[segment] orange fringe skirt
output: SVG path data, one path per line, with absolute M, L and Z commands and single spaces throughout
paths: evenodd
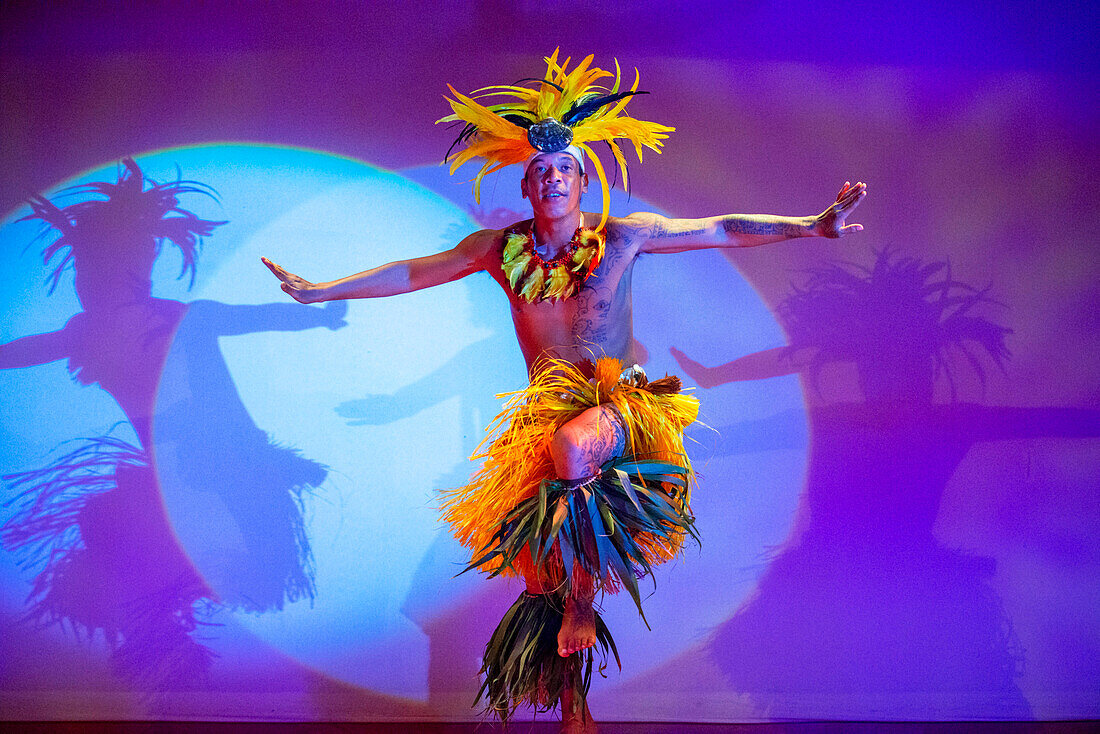
M 473 561 L 491 542 L 508 513 L 523 501 L 538 495 L 542 481 L 556 479 L 550 452 L 551 439 L 562 426 L 590 408 L 601 405 L 614 406 L 626 427 L 626 453 L 634 457 L 676 464 L 685 470 L 689 491 L 681 493 L 685 513 L 689 515 L 690 489 L 695 480 L 683 444 L 683 430 L 697 419 L 698 399 L 679 393 L 679 379 L 670 377 L 650 383 L 642 376 L 623 378 L 622 362 L 613 358 L 601 358 L 596 362 L 592 378 L 571 362 L 549 358 L 536 367 L 530 385 L 524 390 L 500 396 L 508 399 L 489 427 L 489 433 L 471 459 L 484 461 L 482 466 L 467 485 L 442 493 L 442 514 L 457 539 L 471 551 Z M 652 566 L 672 558 L 681 548 L 685 536 L 658 537 L 643 533 L 633 538 Z M 521 553 L 508 568 L 502 569 L 499 556 L 477 566 L 481 571 L 525 576 L 535 568 L 529 553 Z

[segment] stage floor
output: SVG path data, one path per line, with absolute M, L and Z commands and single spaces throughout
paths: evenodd
M 556 723 L 515 720 L 506 729 L 495 723 L 349 723 L 193 722 L 0 722 L 0 731 L 21 734 L 404 734 L 542 734 L 555 734 L 558 729 Z M 604 722 L 599 723 L 600 734 L 802 734 L 968 734 L 1074 734 L 1100 731 L 1100 721 L 1031 722 L 967 722 L 806 722 L 735 724 Z

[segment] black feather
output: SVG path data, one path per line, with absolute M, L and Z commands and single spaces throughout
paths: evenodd
M 614 168 L 614 177 L 608 187 L 614 189 L 618 183 L 618 177 L 620 173 L 620 166 L 612 151 L 611 144 L 609 141 L 603 141 L 607 145 L 609 152 L 611 152 L 612 159 L 615 163 Z M 630 195 L 629 185 L 625 190 L 629 201 Z
M 592 98 L 586 97 L 579 99 L 562 118 L 563 123 L 571 126 L 593 114 L 602 107 L 627 97 L 639 94 L 649 94 L 644 91 L 629 91 L 616 94 L 603 95 Z
M 559 85 L 548 80 L 537 78 L 522 78 L 516 82 L 513 86 L 517 86 L 523 82 L 531 81 L 552 86 L 560 92 L 564 93 L 564 89 Z
M 499 115 L 504 119 L 524 129 L 529 129 L 533 122 L 533 121 L 523 115 L 508 113 Z
M 472 123 L 467 123 L 460 132 L 455 141 L 451 144 L 446 153 L 444 159 L 444 163 L 448 162 L 455 147 L 463 143 L 477 132 L 478 128 Z

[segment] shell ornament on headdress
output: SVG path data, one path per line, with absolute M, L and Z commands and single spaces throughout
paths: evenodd
M 638 91 L 639 77 L 636 69 L 634 83 L 628 91 L 620 91 L 621 76 L 618 61 L 615 74 L 592 66 L 591 54 L 569 72 L 569 58 L 558 64 L 558 49 L 547 59 L 547 70 L 544 79 L 524 79 L 516 84 L 485 87 L 466 97 L 447 85 L 455 99 L 447 99 L 455 113 L 436 121 L 466 123 L 446 156 L 452 174 L 465 163 L 477 156 L 486 159 L 473 180 L 475 200 L 480 203 L 480 185 L 483 177 L 505 166 L 522 163 L 537 152 L 559 152 L 573 144 L 590 158 L 602 186 L 603 196 L 602 216 L 597 231 L 606 225 L 610 202 L 609 186 L 604 168 L 589 144 L 602 141 L 608 144 L 623 178 L 624 188 L 628 185 L 626 160 L 616 140 L 621 138 L 632 142 L 640 162 L 643 146 L 659 152 L 672 127 L 628 117 L 622 112 L 633 95 L 646 93 Z M 504 98 L 501 102 L 484 105 L 475 100 L 488 97 Z M 613 77 L 615 82 L 609 87 L 598 84 L 600 80 Z M 452 157 L 451 153 L 460 143 L 466 146 Z M 518 85 L 524 82 L 535 82 L 532 87 Z

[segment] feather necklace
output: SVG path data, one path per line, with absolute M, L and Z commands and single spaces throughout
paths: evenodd
M 503 245 L 501 266 L 511 288 L 516 295 L 530 303 L 546 300 L 559 300 L 575 296 L 600 263 L 604 254 L 606 237 L 603 232 L 581 227 L 576 230 L 571 240 L 557 257 L 545 261 L 534 249 L 533 222 L 514 226 L 505 232 Z

